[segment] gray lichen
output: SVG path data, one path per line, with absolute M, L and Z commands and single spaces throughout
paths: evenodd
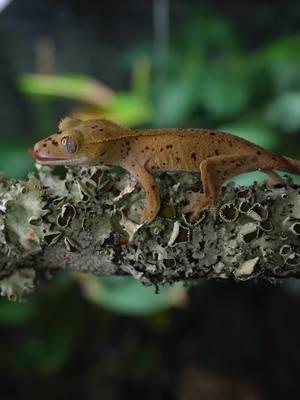
M 68 169 L 65 178 L 59 178 L 48 168 L 40 168 L 37 177 L 31 174 L 26 181 L 9 180 L 2 175 L 0 179 L 0 293 L 11 298 L 20 297 L 24 293 L 32 291 L 37 282 L 60 268 L 96 274 L 130 274 L 143 283 L 156 285 L 180 281 L 191 282 L 209 278 L 244 280 L 263 278 L 273 282 L 289 276 L 300 276 L 300 188 L 289 179 L 285 179 L 284 183 L 271 188 L 266 184 L 255 183 L 249 187 L 236 187 L 230 184 L 223 188 L 219 197 L 219 214 L 216 220 L 204 212 L 195 224 L 191 224 L 180 211 L 186 200 L 186 192 L 200 189 L 199 175 L 190 173 L 167 174 L 162 173 L 155 176 L 160 186 L 162 206 L 158 216 L 150 225 L 139 225 L 139 208 L 143 206 L 144 193 L 140 186 L 127 174 L 120 170 L 94 167 Z

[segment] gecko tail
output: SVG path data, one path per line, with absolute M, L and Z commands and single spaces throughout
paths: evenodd
M 295 159 L 284 156 L 280 157 L 283 161 L 283 165 L 280 166 L 280 170 L 281 169 L 288 172 L 293 173 L 300 175 L 300 161 Z

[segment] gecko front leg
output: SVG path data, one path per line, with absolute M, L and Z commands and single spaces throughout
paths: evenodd
M 143 224 L 151 222 L 156 216 L 160 208 L 160 197 L 157 183 L 151 174 L 147 170 L 144 166 L 134 162 L 130 163 L 127 162 L 122 166 L 138 180 L 142 186 L 145 192 L 146 197 L 145 200 L 145 208 L 141 210 L 140 209 L 141 219 L 140 223 Z
M 231 155 L 226 155 L 214 156 L 203 160 L 200 164 L 200 171 L 203 189 L 203 192 L 191 193 L 189 197 L 189 204 L 182 208 L 182 212 L 186 214 L 190 214 L 189 220 L 194 223 L 199 217 L 200 213 L 205 209 L 208 208 L 213 217 L 216 218 L 217 212 L 216 202 L 218 193 L 223 183 L 228 179 L 234 176 L 240 175 L 240 174 L 260 169 L 259 160 L 255 155 L 248 155 L 235 154 Z

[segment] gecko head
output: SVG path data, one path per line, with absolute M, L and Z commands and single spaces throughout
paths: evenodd
M 101 148 L 108 145 L 105 143 L 100 140 L 95 141 L 95 134 L 89 127 L 89 121 L 82 121 L 78 119 L 67 117 L 60 122 L 58 132 L 36 143 L 33 149 L 29 151 L 39 164 L 44 165 L 74 165 L 87 166 L 101 163 L 101 158 L 106 154 L 106 150 Z

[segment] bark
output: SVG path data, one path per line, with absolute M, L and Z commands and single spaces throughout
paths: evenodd
M 68 169 L 64 177 L 56 176 L 50 168 L 41 168 L 36 176 L 32 174 L 24 181 L 11 180 L 2 175 L 0 181 L 0 294 L 14 298 L 33 290 L 41 280 L 62 268 L 72 271 L 87 272 L 99 275 L 117 275 L 130 274 L 143 283 L 157 285 L 182 281 L 187 283 L 210 278 L 243 280 L 256 279 L 266 279 L 272 282 L 281 281 L 284 277 L 300 277 L 300 189 L 287 177 L 281 185 L 270 187 L 265 183 L 255 183 L 249 187 L 236 187 L 230 183 L 223 187 L 219 197 L 219 214 L 216 220 L 206 213 L 192 226 L 179 210 L 186 203 L 186 193 L 191 190 L 195 191 L 201 188 L 198 174 L 186 173 L 169 174 L 163 173 L 157 175 L 161 193 L 162 205 L 159 216 L 149 225 L 139 226 L 138 208 L 143 206 L 144 193 L 138 184 L 120 169 L 96 168 Z

